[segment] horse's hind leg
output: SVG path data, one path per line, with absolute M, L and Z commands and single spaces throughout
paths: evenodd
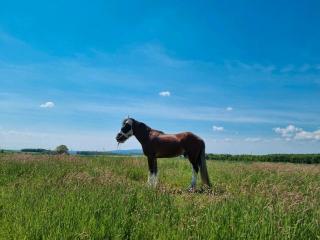
M 197 177 L 199 169 L 198 165 L 189 159 L 190 163 L 191 161 L 192 167 L 192 176 L 191 183 L 189 189 L 189 191 L 194 191 L 196 187 L 196 185 Z
M 194 169 L 193 167 L 192 169 L 192 176 L 191 183 L 189 189 L 190 190 L 192 191 L 193 190 L 196 188 L 197 174 L 198 174 Z

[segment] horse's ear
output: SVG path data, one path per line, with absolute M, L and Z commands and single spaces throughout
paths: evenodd
M 127 120 L 127 118 L 124 118 L 122 121 L 122 125 L 124 125 Z

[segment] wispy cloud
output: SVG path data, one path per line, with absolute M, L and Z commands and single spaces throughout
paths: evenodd
M 144 44 L 133 49 L 133 53 L 136 54 L 141 54 L 145 57 L 152 61 L 158 63 L 156 64 L 161 64 L 170 67 L 177 68 L 181 67 L 185 67 L 191 63 L 193 63 L 191 61 L 183 60 L 169 55 L 169 54 L 166 50 L 166 49 L 159 45 L 153 44 Z
M 226 67 L 230 70 L 239 70 L 252 71 L 266 73 L 305 73 L 316 70 L 320 70 L 320 64 L 318 63 L 319 64 L 304 63 L 299 65 L 289 64 L 282 66 L 277 66 L 273 64 L 265 65 L 266 64 L 256 63 L 252 63 L 254 64 L 247 63 L 240 61 L 227 61 L 226 63 Z
M 258 142 L 262 141 L 262 139 L 257 137 L 253 138 L 252 138 L 248 137 L 250 138 L 245 138 L 245 141 L 248 142 Z
M 213 131 L 221 132 L 224 131 L 224 127 L 220 126 L 213 126 L 212 129 L 213 127 Z
M 258 63 L 252 63 L 254 64 L 247 63 L 240 61 L 227 61 L 226 66 L 230 69 L 241 69 L 249 71 L 254 71 L 267 73 L 271 73 L 277 69 L 278 68 L 274 65 L 270 64 L 271 65 L 266 65 Z
M 297 65 L 289 64 L 281 68 L 280 69 L 280 73 L 300 73 L 300 74 L 309 72 L 313 71 L 317 71 L 320 70 L 319 64 L 313 64 L 305 63 L 301 65 Z
M 281 71 L 279 72 L 284 73 L 288 73 L 294 71 L 295 68 L 294 65 L 290 64 L 288 65 L 287 65 L 279 70 Z
M 167 103 L 151 101 L 147 102 L 133 98 L 121 98 L 123 99 L 116 98 L 114 103 L 108 104 L 103 104 L 91 102 L 82 102 L 78 104 L 66 105 L 63 107 L 68 107 L 74 111 L 90 113 L 98 113 L 113 114 L 118 113 L 124 116 L 129 113 L 133 115 L 141 116 L 154 117 L 165 119 L 172 119 L 215 122 L 238 123 L 253 123 L 258 124 L 262 123 L 273 124 L 286 124 L 289 119 L 294 119 L 295 123 L 311 124 L 318 123 L 320 119 L 319 114 L 310 112 L 297 113 L 296 111 L 288 111 L 284 113 L 282 110 L 264 110 L 252 108 L 253 109 L 242 109 L 240 108 L 230 116 L 229 112 L 226 112 L 225 108 L 221 108 L 208 106 L 190 105 L 187 108 L 179 103 Z M 121 104 L 122 102 L 126 102 L 126 104 Z
M 162 91 L 158 93 L 160 94 L 159 95 L 163 97 L 169 97 L 171 95 L 170 91 Z
M 54 102 L 49 101 L 47 102 L 46 102 L 40 105 L 41 108 L 51 108 L 55 107 L 55 106 Z
M 232 111 L 233 109 L 233 108 L 229 106 L 229 107 L 226 108 L 227 111 Z
M 305 72 L 311 69 L 312 68 L 314 67 L 309 64 L 303 64 L 302 66 L 298 68 L 298 71 L 301 72 Z
M 33 62 L 41 61 L 45 59 L 48 59 L 49 56 L 45 53 L 37 50 L 32 47 L 28 44 L 22 40 L 8 33 L 3 31 L 0 28 L 0 46 L 1 58 L 0 60 L 6 59 L 7 60 L 12 60 L 20 62 L 26 62 L 27 58 L 29 62 L 31 58 Z M 23 52 L 23 54 L 20 53 Z
M 79 104 L 75 106 L 68 106 L 75 111 L 108 113 L 112 114 L 116 113 L 120 114 L 125 115 L 129 113 L 140 116 L 159 117 L 157 118 L 168 119 L 193 120 L 194 121 L 220 121 L 225 122 L 248 123 L 272 123 L 279 122 L 279 120 L 275 120 L 268 117 L 254 116 L 245 112 L 238 111 L 237 115 L 231 117 L 227 114 L 223 108 L 219 108 L 199 106 L 190 106 L 187 108 L 172 104 L 170 105 L 154 103 L 150 102 L 151 103 L 141 102 L 136 100 L 134 101 L 126 100 L 127 104 L 126 105 L 120 104 L 105 105 L 95 104 Z M 168 114 L 169 111 L 172 114 Z

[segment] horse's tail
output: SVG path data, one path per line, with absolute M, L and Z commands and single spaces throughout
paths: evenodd
M 211 187 L 211 185 L 210 181 L 206 164 L 205 153 L 205 147 L 203 144 L 203 148 L 201 150 L 199 157 L 199 163 L 201 179 L 203 183 L 209 187 Z

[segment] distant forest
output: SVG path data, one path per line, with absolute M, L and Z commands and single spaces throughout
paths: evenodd
M 245 161 L 249 162 L 253 161 L 264 162 L 281 162 L 300 163 L 305 163 L 309 164 L 316 163 L 320 163 L 320 154 L 279 154 L 257 155 L 242 155 L 220 154 L 206 154 L 206 159 L 211 160 L 216 160 L 237 161 Z

